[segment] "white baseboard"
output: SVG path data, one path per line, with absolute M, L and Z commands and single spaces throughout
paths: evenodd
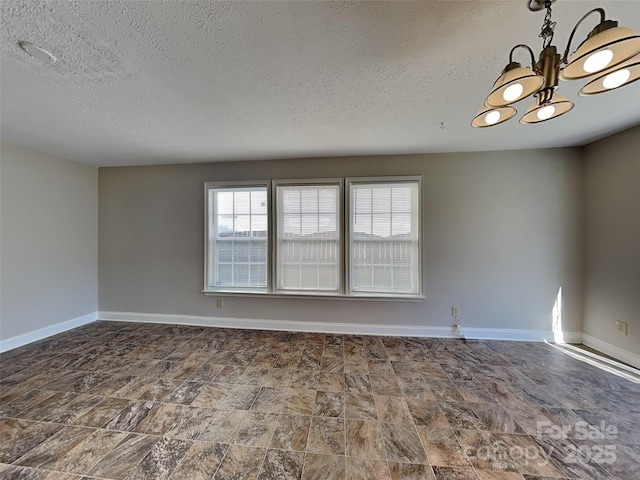
M 583 333 L 583 338 L 582 343 L 600 352 L 610 356 L 630 365 L 640 369 L 640 355 L 621 348 L 599 339 Z
M 0 352 L 5 352 L 22 346 L 69 330 L 98 320 L 98 312 L 92 312 L 92 313 L 78 317 L 36 330 L 4 339 L 0 339 Z
M 457 331 L 452 327 L 393 325 L 384 325 L 326 322 L 311 322 L 284 320 L 244 319 L 225 317 L 217 317 L 145 313 L 127 312 L 116 312 L 100 311 L 99 320 L 203 326 L 226 328 L 287 331 L 320 333 L 386 336 L 428 337 L 445 338 L 459 338 Z M 554 341 L 554 332 L 533 330 L 468 328 L 464 327 L 463 332 L 467 339 L 503 340 L 540 342 L 547 341 Z M 582 335 L 570 332 L 564 334 L 565 338 L 570 337 L 574 339 Z

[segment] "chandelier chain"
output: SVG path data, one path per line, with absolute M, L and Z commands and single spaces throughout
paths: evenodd
M 552 0 L 546 0 L 545 3 L 546 12 L 544 21 L 539 37 L 543 39 L 543 48 L 550 46 L 553 39 L 556 22 L 552 21 Z

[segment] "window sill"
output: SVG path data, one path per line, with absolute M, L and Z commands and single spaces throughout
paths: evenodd
M 266 293 L 216 290 L 214 291 L 208 290 L 203 290 L 202 293 L 207 296 L 219 296 L 247 298 L 305 299 L 319 300 L 323 300 L 327 299 L 331 300 L 366 301 L 389 301 L 412 302 L 421 302 L 425 300 L 426 296 L 393 295 L 380 296 L 374 295 L 358 294 L 349 296 L 345 295 L 327 294 L 303 294 L 291 293 L 287 294 L 279 293 Z

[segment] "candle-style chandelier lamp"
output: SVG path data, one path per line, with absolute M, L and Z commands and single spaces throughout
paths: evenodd
M 509 63 L 494 84 L 482 107 L 471 123 L 473 127 L 483 128 L 500 124 L 512 118 L 517 112 L 513 104 L 531 95 L 536 98 L 519 122 L 523 124 L 535 124 L 556 118 L 573 109 L 574 103 L 557 92 L 559 80 L 574 80 L 591 77 L 578 94 L 582 96 L 594 95 L 616 89 L 640 79 L 640 36 L 630 28 L 619 27 L 617 21 L 607 20 L 604 9 L 596 8 L 585 14 L 573 28 L 562 57 L 552 43 L 556 22 L 552 22 L 552 5 L 556 0 L 528 0 L 528 8 L 532 11 L 547 10 L 540 35 L 543 40 L 543 48 L 536 63 L 533 50 L 525 44 L 514 45 L 509 56 Z M 589 16 L 600 15 L 600 22 L 574 52 L 570 54 L 572 43 L 577 29 Z M 531 69 L 513 60 L 514 52 L 519 49 L 528 50 L 531 60 Z

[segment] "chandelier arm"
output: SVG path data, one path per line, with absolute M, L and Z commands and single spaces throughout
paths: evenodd
M 600 21 L 602 24 L 606 19 L 606 11 L 602 8 L 595 8 L 584 15 L 577 23 L 573 29 L 569 37 L 567 45 L 563 56 L 560 62 L 566 64 L 568 59 L 570 49 L 573 38 L 578 28 L 583 22 L 589 16 L 594 13 L 599 13 L 601 18 Z
M 532 71 L 535 67 L 535 57 L 534 53 L 530 47 L 528 45 L 524 44 L 518 44 L 511 49 L 509 56 L 509 64 L 513 63 L 513 54 L 515 50 L 519 48 L 523 48 L 529 51 L 531 58 L 531 65 Z

